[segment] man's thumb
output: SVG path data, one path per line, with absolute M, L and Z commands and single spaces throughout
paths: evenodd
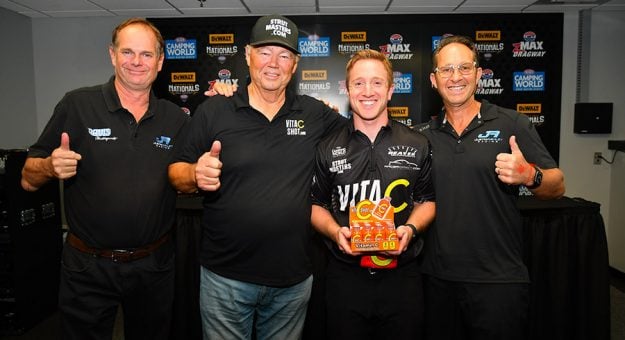
M 61 136 L 61 141 L 60 148 L 65 151 L 70 151 L 70 142 L 69 135 L 65 132 L 63 132 Z
M 220 141 L 215 140 L 213 143 L 210 150 L 210 154 L 211 156 L 219 159 L 220 151 L 221 153 L 221 145 Z
M 511 152 L 512 153 L 521 153 L 520 149 L 516 141 L 516 137 L 514 135 L 510 137 L 509 141 Z

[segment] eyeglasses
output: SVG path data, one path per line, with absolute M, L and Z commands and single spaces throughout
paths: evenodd
M 367 84 L 372 88 L 376 89 L 380 89 L 386 87 L 388 84 L 386 80 L 380 79 L 374 79 L 368 83 L 363 80 L 356 80 L 352 81 L 349 83 L 349 87 L 355 90 L 364 90 L 367 85 Z
M 469 62 L 457 65 L 448 65 L 440 67 L 436 67 L 433 72 L 437 72 L 442 78 L 450 78 L 453 74 L 455 69 L 457 69 L 461 75 L 468 75 L 472 73 L 476 66 L 476 62 L 468 63 Z

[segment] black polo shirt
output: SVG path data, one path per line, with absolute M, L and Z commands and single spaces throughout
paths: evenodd
M 315 146 L 326 133 L 346 120 L 321 102 L 308 96 L 297 95 L 287 92 L 285 104 L 271 121 L 249 105 L 247 87 L 241 87 L 231 99 L 219 96 L 208 99 L 198 107 L 193 117 L 188 140 L 177 161 L 195 163 L 204 152 L 209 151 L 214 140 L 221 140 L 222 148 L 220 158 L 223 164 L 220 180 L 221 184 L 218 192 L 205 192 L 200 261 L 203 266 L 222 276 L 241 281 L 272 286 L 285 286 L 300 282 L 312 273 L 307 251 L 311 229 L 310 222 L 311 205 L 310 190 Z
M 150 96 L 148 110 L 138 124 L 131 113 L 122 107 L 114 86 L 113 76 L 106 84 L 74 90 L 66 94 L 56 107 L 53 115 L 38 140 L 29 150 L 29 157 L 46 158 L 60 145 L 61 132 L 68 132 L 70 139 L 70 148 L 81 155 L 76 176 L 64 181 L 65 214 L 71 231 L 90 246 L 101 248 L 133 248 L 148 244 L 158 239 L 174 226 L 176 193 L 169 183 L 167 169 L 188 119 L 181 109 L 169 101 Z
M 315 165 L 315 180 L 312 187 L 313 203 L 321 206 L 330 211 L 340 226 L 349 226 L 349 208 L 366 199 L 377 201 L 384 197 L 390 197 L 395 210 L 394 220 L 396 226 L 405 224 L 416 202 L 434 201 L 434 192 L 431 177 L 431 169 L 430 146 L 425 136 L 412 130 L 401 123 L 391 120 L 388 125 L 381 129 L 372 143 L 366 135 L 354 129 L 353 124 L 334 133 L 320 142 L 316 152 Z M 420 249 L 421 242 L 412 242 L 409 248 L 399 257 L 399 265 L 406 264 L 415 259 Z M 344 262 L 356 264 L 361 258 L 343 254 L 335 243 L 326 239 L 330 249 L 336 258 Z
M 438 117 L 419 128 L 428 138 L 432 145 L 433 175 L 437 199 L 435 223 L 428 231 L 425 243 L 422 269 L 425 273 L 445 280 L 471 282 L 528 282 L 528 272 L 522 260 L 522 227 L 520 213 L 516 205 L 519 187 L 505 184 L 498 179 L 494 169 L 497 153 L 510 153 L 509 137 L 514 135 L 522 153 L 528 162 L 535 163 L 543 169 L 556 168 L 556 164 L 544 146 L 533 125 L 527 117 L 514 111 L 493 105 L 483 100 L 480 112 L 459 137 L 451 125 L 441 121 L 445 116 Z

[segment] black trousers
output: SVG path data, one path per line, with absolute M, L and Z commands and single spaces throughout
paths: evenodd
M 169 339 L 173 306 L 174 286 L 174 262 L 173 243 L 170 239 L 152 254 L 144 258 L 124 263 L 118 263 L 106 258 L 95 257 L 81 252 L 66 244 L 63 249 L 59 297 L 59 307 L 64 339 L 74 340 L 111 339 L 118 307 L 123 306 L 125 340 L 148 339 Z
M 378 270 L 372 273 L 368 269 L 342 263 L 334 259 L 330 259 L 326 275 L 326 296 L 327 330 L 328 339 L 339 339 L 343 340 L 354 339 L 362 340 L 371 339 L 417 340 L 422 339 L 423 325 L 423 291 L 421 275 L 417 261 L 394 269 Z
M 448 281 L 424 275 L 426 340 L 522 340 L 526 339 L 528 324 L 528 283 L 472 283 Z

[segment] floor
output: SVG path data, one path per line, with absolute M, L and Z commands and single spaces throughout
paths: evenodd
M 612 271 L 610 283 L 611 319 L 611 340 L 621 340 L 625 339 L 625 274 L 618 272 Z M 49 318 L 27 332 L 19 336 L 0 336 L 0 340 L 61 340 L 58 315 L 54 314 Z M 118 319 L 112 340 L 124 340 L 122 322 L 118 314 Z

